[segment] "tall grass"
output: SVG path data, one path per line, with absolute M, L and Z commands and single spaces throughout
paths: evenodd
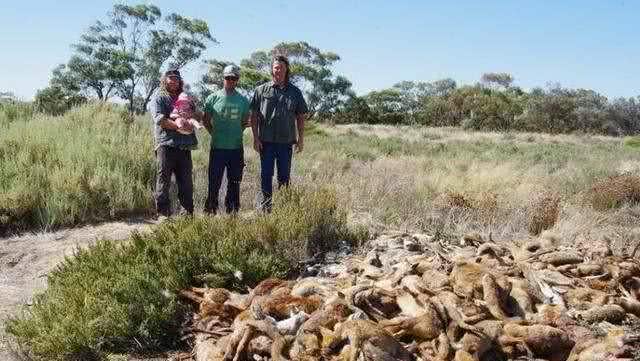
M 150 211 L 152 205 L 151 188 L 154 172 L 152 140 L 147 118 L 128 123 L 123 121 L 117 108 L 106 103 L 77 108 L 61 117 L 37 116 L 27 121 L 13 122 L 0 133 L 0 234 L 7 231 L 35 227 L 47 227 L 82 223 L 118 217 L 129 213 Z
M 589 201 L 597 190 L 594 185 L 615 175 L 640 176 L 640 152 L 624 145 L 621 138 L 595 136 L 549 135 L 530 133 L 506 133 L 468 132 L 455 128 L 434 128 L 348 125 L 324 128 L 326 135 L 306 141 L 305 155 L 294 162 L 295 182 L 324 183 L 333 184 L 355 217 L 373 227 L 421 230 L 434 233 L 446 229 L 455 236 L 468 231 L 492 232 L 495 239 L 511 240 L 549 229 L 562 235 L 569 241 L 584 236 L 595 238 L 606 236 L 613 240 L 626 238 L 621 234 L 631 233 L 640 220 L 633 197 L 623 197 L 612 207 L 601 210 Z M 603 219 L 627 219 L 623 225 L 616 221 L 615 233 L 610 222 L 599 222 Z M 553 202 L 538 203 L 542 194 L 553 194 Z M 457 195 L 468 202 L 452 202 L 448 195 Z M 578 219 L 585 223 L 578 228 L 575 223 Z
M 34 116 L 35 112 L 35 108 L 33 104 L 28 102 L 14 101 L 0 101 L 0 129 L 2 129 L 9 126 L 11 123 L 19 121 L 29 121 Z
M 249 219 L 234 217 L 198 218 L 194 220 L 180 219 L 164 223 L 147 234 L 133 234 L 127 242 L 120 243 L 104 240 L 87 249 L 79 249 L 73 257 L 68 258 L 48 276 L 49 287 L 22 316 L 9 322 L 8 330 L 33 357 L 40 359 L 93 359 L 103 351 L 119 351 L 138 348 L 151 349 L 175 346 L 179 338 L 179 327 L 186 307 L 176 295 L 176 290 L 197 284 L 202 275 L 209 275 L 209 286 L 240 288 L 251 286 L 268 277 L 285 277 L 311 251 L 315 251 L 319 241 L 323 249 L 334 249 L 340 241 L 355 242 L 367 237 L 366 232 L 347 227 L 345 211 L 338 208 L 335 193 L 323 187 L 308 191 L 292 189 L 277 194 L 274 213 Z
M 531 205 L 541 193 L 548 192 L 559 196 L 557 224 L 563 224 L 565 218 L 582 219 L 566 212 L 582 212 L 596 216 L 601 212 L 616 212 L 628 204 L 633 208 L 633 197 L 624 197 L 612 207 L 602 210 L 584 202 L 594 191 L 594 184 L 620 174 L 640 176 L 640 153 L 626 139 L 598 136 L 549 135 L 532 133 L 469 132 L 456 128 L 435 128 L 367 125 L 321 126 L 309 123 L 305 151 L 294 158 L 293 183 L 313 186 L 325 184 L 336 187 L 338 201 L 350 210 L 352 219 L 380 228 L 402 228 L 429 231 L 444 224 L 456 234 L 471 229 L 490 232 L 505 238 L 536 233 L 540 226 L 532 226 L 537 207 Z M 36 117 L 29 121 L 13 122 L 0 135 L 0 232 L 13 229 L 67 225 L 119 217 L 134 212 L 153 212 L 152 194 L 155 164 L 153 157 L 152 134 L 148 116 L 138 117 L 133 123 L 123 121 L 117 108 L 105 105 L 88 105 L 76 109 L 62 117 Z M 250 135 L 245 131 L 245 173 L 241 188 L 242 209 L 253 208 L 259 193 L 259 157 L 250 147 Z M 209 136 L 204 131 L 198 135 L 201 148 L 193 152 L 196 209 L 202 208 L 207 192 L 207 175 Z M 471 207 L 441 207 L 448 194 L 457 194 L 470 201 Z M 545 228 L 555 226 L 542 222 Z

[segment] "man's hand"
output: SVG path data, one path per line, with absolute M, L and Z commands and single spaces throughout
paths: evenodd
M 164 129 L 175 130 L 179 129 L 175 121 L 169 118 L 165 118 L 160 121 L 160 127 Z
M 304 132 L 305 114 L 301 113 L 296 115 L 296 125 L 298 132 L 296 148 L 296 152 L 299 153 L 303 151 L 304 145 Z
M 259 139 L 255 138 L 254 141 L 254 148 L 256 152 L 261 153 L 262 151 L 262 143 Z
M 179 121 L 176 122 L 179 126 L 178 130 L 179 129 L 188 132 L 192 132 L 194 128 L 194 127 L 188 119 L 180 118 Z

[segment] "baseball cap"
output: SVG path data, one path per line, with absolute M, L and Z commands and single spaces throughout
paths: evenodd
M 181 76 L 180 72 L 176 69 L 170 69 L 172 70 L 167 70 L 164 75 L 168 77 L 172 76 L 176 76 L 176 77 L 180 78 Z
M 235 77 L 239 78 L 240 74 L 240 70 L 237 66 L 233 65 L 227 65 L 223 70 L 223 77 Z

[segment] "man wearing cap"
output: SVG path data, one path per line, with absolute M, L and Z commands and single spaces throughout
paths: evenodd
M 227 65 L 223 71 L 223 88 L 207 97 L 205 102 L 203 123 L 212 136 L 209 160 L 208 179 L 208 193 L 203 212 L 210 214 L 216 214 L 218 209 L 218 197 L 223 175 L 226 169 L 227 179 L 227 191 L 225 199 L 226 213 L 237 213 L 240 207 L 240 186 L 244 165 L 243 142 L 243 131 L 248 122 L 249 112 L 249 104 L 247 99 L 235 90 L 240 76 L 240 69 L 234 65 Z
M 292 156 L 292 146 L 296 144 L 296 152 L 302 152 L 304 143 L 304 124 L 305 116 L 308 111 L 307 105 L 299 88 L 289 82 L 289 62 L 285 56 L 275 56 L 272 62 L 272 81 L 257 87 L 254 93 L 251 103 L 251 123 L 254 141 L 254 149 L 260 153 L 261 163 L 261 187 L 263 199 L 261 206 L 262 210 L 267 212 L 271 211 L 272 181 L 274 170 L 274 165 L 277 169 L 278 187 L 289 185 Z
M 152 115 L 154 124 L 155 146 L 155 151 L 158 164 L 155 194 L 156 209 L 159 215 L 166 217 L 171 216 L 171 207 L 169 193 L 172 174 L 175 175 L 178 191 L 178 199 L 183 209 L 182 212 L 192 216 L 194 210 L 193 199 L 192 164 L 191 151 L 197 147 L 197 139 L 194 133 L 182 134 L 178 129 L 189 131 L 192 126 L 188 121 L 181 129 L 170 116 L 179 95 L 183 90 L 184 84 L 178 70 L 169 70 L 161 77 L 159 90 L 152 104 Z

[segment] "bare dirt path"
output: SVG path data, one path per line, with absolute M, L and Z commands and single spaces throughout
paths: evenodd
M 151 225 L 155 224 L 155 220 L 141 219 L 134 219 L 126 221 L 112 222 L 60 230 L 53 232 L 30 233 L 8 238 L 0 238 L 0 360 L 18 360 L 17 356 L 11 351 L 10 343 L 4 332 L 4 325 L 7 318 L 20 312 L 22 305 L 31 303 L 33 295 L 46 289 L 47 281 L 47 274 L 67 256 L 72 255 L 76 248 L 90 245 L 103 238 L 119 240 L 126 239 L 133 230 L 147 231 Z

